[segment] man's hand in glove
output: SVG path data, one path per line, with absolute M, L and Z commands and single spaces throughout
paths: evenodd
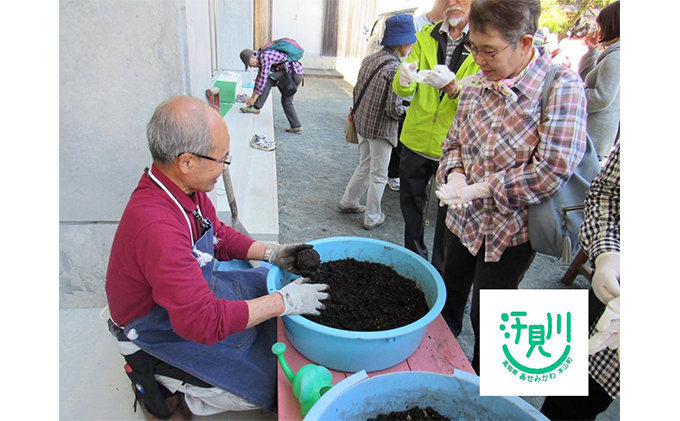
M 448 174 L 447 183 L 439 187 L 435 192 L 436 196 L 441 201 L 439 202 L 440 206 L 449 205 L 449 202 L 453 200 L 457 195 L 458 191 L 464 187 L 468 186 L 465 174 L 458 172 L 452 172 Z
M 417 71 L 418 62 L 404 62 L 400 65 L 399 76 L 399 82 L 401 86 L 406 87 L 410 86 L 414 81 L 413 72 Z
M 441 89 L 456 79 L 455 73 L 451 72 L 449 68 L 445 65 L 435 65 L 432 72 L 423 79 L 423 83 L 425 83 L 437 89 Z M 451 88 L 455 91 L 456 85 Z
M 299 315 L 303 314 L 320 315 L 319 311 L 325 307 L 320 301 L 328 298 L 330 294 L 320 291 L 324 291 L 328 289 L 328 285 L 324 284 L 308 284 L 309 278 L 298 278 L 287 285 L 277 292 L 281 294 L 283 298 L 285 306 L 284 312 L 279 316 L 290 315 Z
M 592 279 L 592 285 L 593 291 L 596 296 L 602 303 L 606 304 L 613 299 L 620 296 L 620 252 L 606 252 L 597 256 L 595 260 L 595 270 Z
M 314 248 L 312 245 L 303 243 L 298 243 L 294 244 L 273 245 L 270 256 L 266 261 L 280 267 L 280 268 L 289 272 L 301 275 L 308 275 L 311 271 L 298 269 L 296 265 L 298 251 L 299 252 L 306 249 Z

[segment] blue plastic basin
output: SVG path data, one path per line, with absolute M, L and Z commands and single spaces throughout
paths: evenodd
M 416 350 L 428 325 L 438 316 L 444 305 L 446 294 L 444 283 L 440 275 L 432 265 L 420 256 L 398 245 L 384 241 L 359 237 L 333 237 L 309 242 L 319 254 L 322 262 L 352 258 L 359 261 L 380 263 L 393 268 L 398 274 L 414 281 L 424 293 L 430 311 L 420 319 L 408 325 L 399 328 L 374 332 L 362 332 L 342 330 L 325 326 L 311 321 L 301 316 L 284 316 L 282 319 L 288 341 L 307 359 L 331 369 L 347 372 L 356 372 L 361 370 L 376 371 L 391 367 L 405 360 Z M 270 294 L 298 277 L 273 265 L 268 274 L 267 285 Z
M 417 406 L 424 409 L 428 406 L 448 418 L 455 420 L 549 420 L 534 407 L 519 397 L 499 396 L 479 396 L 479 376 L 456 369 L 454 375 L 418 371 L 389 373 L 367 378 L 365 373 L 357 373 L 341 381 L 322 396 L 306 415 L 303 421 L 346 420 L 364 420 L 392 412 L 401 412 Z

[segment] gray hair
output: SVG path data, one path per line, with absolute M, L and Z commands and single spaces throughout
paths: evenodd
M 537 31 L 538 27 L 538 19 L 541 12 L 541 8 L 539 0 L 473 0 L 470 11 L 469 22 L 470 29 L 487 34 L 489 30 L 493 29 L 497 30 L 506 41 L 515 45 L 524 35 L 529 34 L 533 36 Z
M 194 153 L 206 155 L 211 152 L 213 145 L 208 123 L 208 113 L 211 109 L 207 103 L 196 98 L 188 96 L 175 96 L 164 101 L 157 107 L 147 127 L 147 135 L 149 148 L 154 162 L 167 164 L 182 153 Z

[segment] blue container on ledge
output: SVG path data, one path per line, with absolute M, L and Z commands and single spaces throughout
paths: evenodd
M 398 245 L 385 241 L 360 237 L 333 237 L 309 242 L 319 254 L 322 262 L 352 258 L 359 261 L 379 263 L 391 267 L 400 275 L 415 282 L 423 292 L 431 310 L 420 319 L 403 327 L 383 331 L 369 332 L 348 331 L 329 327 L 313 322 L 301 316 L 283 316 L 282 320 L 287 338 L 292 345 L 306 358 L 330 369 L 346 372 L 357 372 L 363 370 L 369 372 L 383 370 L 398 364 L 406 359 L 417 349 L 428 325 L 440 314 L 446 299 L 445 285 L 440 275 L 433 266 L 419 255 Z M 267 287 L 270 294 L 300 276 L 282 270 L 277 266 L 272 266 L 268 274 Z

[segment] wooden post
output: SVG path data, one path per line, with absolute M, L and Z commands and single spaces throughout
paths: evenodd
M 253 5 L 253 18 L 254 26 L 253 31 L 254 49 L 258 49 L 260 48 L 272 40 L 272 4 L 271 0 L 254 0 Z

